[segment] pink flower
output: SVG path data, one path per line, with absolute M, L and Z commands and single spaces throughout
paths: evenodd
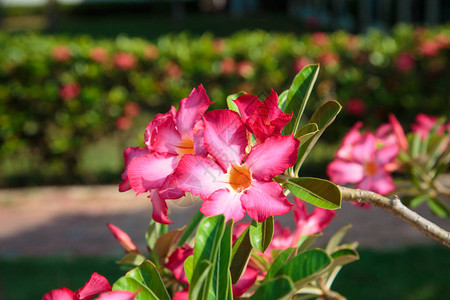
M 269 248 L 274 249 L 285 249 L 297 246 L 298 242 L 302 236 L 312 235 L 322 231 L 328 226 L 336 214 L 334 210 L 329 210 L 316 207 L 311 214 L 307 213 L 304 202 L 295 197 L 295 205 L 293 211 L 296 227 L 292 234 L 289 227 L 283 229 L 278 221 L 275 224 L 275 230 L 272 242 Z
M 169 186 L 170 179 L 181 157 L 186 154 L 206 155 L 205 149 L 203 145 L 203 130 L 201 118 L 211 103 L 202 85 L 192 91 L 188 98 L 182 99 L 178 111 L 173 107 L 166 114 L 159 114 L 147 125 L 145 137 L 146 148 L 127 148 L 124 153 L 125 163 L 125 171 L 122 175 L 123 181 L 119 188 L 120 192 L 132 188 L 137 194 L 149 191 L 153 207 L 153 219 L 158 222 L 167 224 L 171 223 L 167 216 L 167 205 L 164 199 L 177 199 L 183 196 L 184 192 L 176 188 Z
M 237 74 L 245 78 L 247 78 L 251 77 L 254 73 L 254 68 L 253 64 L 249 61 L 240 61 L 237 65 Z
M 395 60 L 395 66 L 398 71 L 403 73 L 407 73 L 411 71 L 414 68 L 415 62 L 414 56 L 412 54 L 405 52 L 403 52 L 398 55 Z
M 107 50 L 101 47 L 94 47 L 96 48 L 92 48 L 90 52 L 90 57 L 93 61 L 101 63 L 106 61 L 108 58 L 108 54 Z
M 135 67 L 137 60 L 135 56 L 133 54 L 125 52 L 119 52 L 114 55 L 113 60 L 115 66 L 119 69 L 123 71 L 126 71 L 131 69 Z
M 364 116 L 366 112 L 366 106 L 365 102 L 362 99 L 356 97 L 349 99 L 346 103 L 345 108 L 349 115 L 360 117 Z
M 107 224 L 107 225 L 114 237 L 121 245 L 125 250 L 128 253 L 132 252 L 139 253 L 139 251 L 135 244 L 132 241 L 128 234 L 123 231 L 118 227 L 112 224 L 108 223 Z
M 132 120 L 127 116 L 121 116 L 117 118 L 115 122 L 116 128 L 120 130 L 127 130 L 131 128 L 132 124 Z
M 326 33 L 320 32 L 316 32 L 311 35 L 311 39 L 312 41 L 316 46 L 323 47 L 329 44 L 330 43 L 330 39 L 328 35 Z
M 129 291 L 121 291 L 117 290 L 117 291 L 106 292 L 101 294 L 100 295 L 96 300 L 134 300 L 139 292 L 133 293 Z
M 328 165 L 327 169 L 327 173 L 332 181 L 339 184 L 354 183 L 358 189 L 368 190 L 382 194 L 386 194 L 392 192 L 395 188 L 392 177 L 388 173 L 385 168 L 390 163 L 396 158 L 399 148 L 396 144 L 383 147 L 378 149 L 377 140 L 374 134 L 368 132 L 362 135 L 358 132 L 356 132 L 354 127 L 344 140 L 342 147 L 337 153 L 335 160 Z
M 236 221 L 241 220 L 246 211 L 252 219 L 261 222 L 270 216 L 286 214 L 293 205 L 288 202 L 281 186 L 273 180 L 275 176 L 282 173 L 287 168 L 295 164 L 298 153 L 299 141 L 291 136 L 268 137 L 263 143 L 253 147 L 247 156 L 246 149 L 248 145 L 246 129 L 239 116 L 236 112 L 229 110 L 216 110 L 205 114 L 204 119 L 204 141 L 205 149 L 212 156 L 204 157 L 197 155 L 186 155 L 182 157 L 172 177 L 171 183 L 178 188 L 200 196 L 204 201 L 200 211 L 207 216 L 224 214 L 227 220 L 232 219 Z
M 229 57 L 225 57 L 221 62 L 221 70 L 222 74 L 227 75 L 234 73 L 236 69 L 236 63 L 234 59 Z
M 71 82 L 73 83 L 69 83 L 62 86 L 59 91 L 59 95 L 62 99 L 67 101 L 75 98 L 80 94 L 81 90 L 81 88 L 79 84 L 75 82 Z
M 439 118 L 434 116 L 430 116 L 422 113 L 416 114 L 415 123 L 411 125 L 412 131 L 420 134 L 421 138 L 424 139 L 429 134 L 432 129 L 436 124 L 438 122 Z M 450 129 L 450 123 L 445 124 L 447 125 L 440 125 L 437 129 L 436 133 L 441 135 L 445 131 L 447 126 L 447 130 Z
M 134 102 L 128 102 L 124 107 L 124 112 L 126 116 L 132 117 L 136 117 L 140 112 L 140 107 L 138 103 Z
M 408 143 L 403 129 L 401 125 L 397 119 L 394 114 L 389 114 L 389 123 L 383 124 L 376 130 L 375 135 L 377 139 L 381 144 L 383 146 L 391 145 L 395 144 L 399 146 L 399 148 L 405 151 L 408 149 Z
M 275 91 L 272 90 L 269 96 L 262 102 L 254 95 L 245 94 L 240 96 L 234 101 L 238 107 L 241 115 L 242 120 L 246 126 L 247 130 L 254 134 L 257 143 L 262 143 L 267 138 L 273 136 L 280 136 L 283 128 L 292 119 L 292 114 L 289 115 L 284 113 L 278 107 L 278 96 Z
M 53 290 L 43 296 L 42 300 L 88 300 L 92 298 L 97 294 L 105 292 L 111 291 L 111 287 L 107 279 L 97 273 L 93 273 L 90 278 L 88 282 L 81 288 L 74 292 L 64 287 L 62 288 Z
M 433 57 L 437 55 L 441 49 L 441 43 L 437 42 L 439 41 L 431 40 L 431 39 L 424 42 L 419 45 L 419 51 L 424 55 L 429 57 Z
M 304 56 L 296 59 L 294 63 L 296 73 L 300 72 L 303 68 L 312 63 L 310 59 L 308 57 L 304 57 Z
M 68 60 L 71 59 L 72 55 L 71 51 L 67 46 L 61 45 L 55 47 L 52 52 L 52 58 L 56 61 L 63 62 Z
M 184 262 L 188 256 L 192 255 L 194 250 L 192 247 L 187 244 L 186 243 L 183 247 L 179 247 L 169 256 L 168 261 L 166 266 L 174 275 L 176 279 L 180 282 L 184 284 L 188 284 L 188 281 L 185 273 L 184 266 Z
M 144 56 L 147 60 L 152 61 L 158 58 L 159 54 L 159 50 L 158 49 L 155 45 L 149 44 L 144 50 Z
M 260 273 L 260 271 L 254 268 L 249 265 L 247 265 L 246 269 L 241 277 L 238 281 L 237 283 L 232 285 L 232 292 L 234 297 L 238 297 L 244 294 L 255 282 L 257 278 L 257 277 Z
M 189 300 L 189 290 L 187 286 L 186 288 L 181 291 L 175 293 L 173 298 L 171 299 L 174 300 Z
M 325 66 L 334 66 L 338 64 L 340 59 L 338 54 L 334 52 L 330 51 L 326 51 L 319 55 L 318 59 L 320 63 L 324 65 Z
M 177 63 L 170 61 L 165 65 L 165 71 L 168 77 L 175 80 L 181 78 L 183 72 L 181 68 Z

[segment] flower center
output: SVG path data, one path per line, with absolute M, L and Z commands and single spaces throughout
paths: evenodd
M 189 137 L 185 136 L 183 136 L 181 141 L 176 145 L 176 151 L 179 155 L 190 154 L 195 154 L 194 151 L 194 143 Z
M 378 168 L 375 162 L 374 161 L 370 161 L 366 163 L 365 162 L 364 169 L 365 173 L 369 175 L 370 176 L 374 176 L 377 172 Z
M 239 193 L 243 191 L 248 188 L 251 184 L 252 180 L 251 174 L 247 166 L 246 165 L 242 165 L 232 164 L 231 169 L 229 173 L 229 183 L 233 190 Z

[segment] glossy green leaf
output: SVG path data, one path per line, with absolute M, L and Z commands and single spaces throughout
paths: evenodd
M 303 144 L 311 138 L 319 131 L 319 127 L 314 123 L 308 123 L 299 130 L 294 137 L 300 140 L 300 144 Z
M 209 286 L 207 282 L 208 280 L 208 276 L 212 271 L 212 263 L 206 260 L 200 260 L 195 266 L 194 272 L 193 272 L 190 284 L 189 293 L 189 299 L 208 299 Z
M 239 113 L 239 111 L 238 107 L 234 101 L 232 100 L 235 100 L 240 96 L 247 93 L 244 92 L 242 91 L 237 93 L 229 95 L 226 100 L 228 109 L 232 110 L 238 113 Z
M 274 219 L 272 215 L 264 221 L 260 222 L 252 221 L 250 228 L 250 239 L 252 247 L 258 251 L 263 253 L 269 246 L 272 240 L 273 235 L 274 231 Z
M 309 249 L 312 244 L 316 241 L 318 237 L 322 236 L 322 233 L 317 233 L 312 235 L 306 236 L 302 236 L 299 240 L 297 244 L 297 253 L 301 253 Z
M 129 291 L 135 293 L 139 291 L 135 299 L 138 300 L 159 300 L 157 296 L 144 285 L 138 281 L 133 278 L 125 276 L 124 276 L 120 278 L 113 284 L 112 289 L 114 291 Z
M 187 279 L 190 284 L 192 276 L 193 270 L 193 255 L 191 255 L 187 257 L 184 262 L 184 268 Z
M 443 218 L 447 218 L 450 217 L 450 207 L 444 202 L 442 200 L 431 197 L 430 197 L 427 203 L 432 212 L 436 215 Z
M 316 133 L 304 143 L 300 145 L 299 150 L 299 154 L 295 168 L 295 174 L 299 174 L 298 173 L 306 158 L 320 137 L 328 126 L 333 122 L 340 111 L 341 111 L 342 107 L 337 101 L 332 100 L 324 103 L 316 110 L 308 123 L 315 123 L 318 127 L 319 131 Z
M 233 221 L 231 220 L 226 224 L 223 236 L 219 247 L 219 251 L 216 259 L 214 277 L 215 295 L 217 299 L 226 299 L 229 297 L 230 289 L 231 276 L 230 272 L 232 243 L 232 237 Z
M 141 254 L 139 253 L 131 252 L 133 253 L 127 253 L 123 258 L 118 261 L 116 261 L 117 264 L 121 264 L 133 266 L 138 266 L 142 264 L 147 258 Z
M 231 275 L 232 279 L 232 283 L 235 284 L 240 278 L 244 272 L 248 263 L 251 253 L 253 249 L 250 240 L 250 235 L 249 230 L 250 232 L 249 226 L 238 238 L 234 243 L 232 249 L 232 260 L 230 268 Z
M 352 249 L 341 249 L 332 253 L 331 256 L 333 260 L 333 264 L 332 262 L 333 267 L 338 266 L 342 266 L 355 261 L 359 260 L 359 255 L 357 251 Z
M 262 284 L 249 299 L 256 300 L 260 300 L 287 299 L 286 296 L 294 291 L 294 285 L 291 279 L 287 276 L 281 276 Z
M 278 108 L 283 111 L 285 110 L 285 107 L 289 90 L 284 90 L 278 97 Z
M 295 196 L 316 206 L 327 209 L 336 209 L 340 208 L 341 204 L 341 194 L 339 188 L 334 184 L 329 181 L 321 179 L 308 177 L 303 177 L 299 178 L 292 178 L 287 181 L 286 186 Z
M 289 115 L 293 111 L 293 116 L 291 120 L 285 127 L 283 130 L 283 135 L 288 135 L 292 133 L 296 134 L 296 133 L 300 128 L 300 121 L 307 103 L 313 87 L 318 75 L 319 71 L 319 65 L 308 65 L 301 70 L 295 77 L 291 86 L 289 90 L 287 98 L 283 108 L 283 111 Z
M 295 248 L 288 248 L 280 253 L 273 262 L 267 273 L 265 278 L 263 282 L 267 282 L 276 275 L 278 271 L 284 266 L 287 261 L 291 256 L 292 253 L 294 252 Z
M 183 233 L 178 242 L 178 246 L 181 247 L 183 246 L 185 242 L 189 239 L 192 234 L 196 229 L 203 218 L 204 216 L 199 210 L 193 217 L 190 222 L 187 226 Z
M 353 227 L 352 226 L 351 224 L 347 224 L 338 230 L 329 240 L 325 249 L 328 254 L 329 252 L 329 254 L 335 251 L 335 250 L 340 244 L 342 240 L 346 234 L 349 229 Z
M 290 277 L 294 283 L 296 289 L 299 289 L 309 282 L 313 281 L 325 272 L 326 272 L 331 265 L 332 261 L 331 257 L 324 251 L 320 249 L 311 249 L 296 256 L 290 260 L 277 272 L 276 276 L 286 275 Z
M 152 291 L 152 293 L 156 295 L 158 299 L 165 300 L 171 300 L 160 275 L 155 265 L 151 262 L 147 260 L 138 267 L 133 269 L 126 274 L 126 278 L 127 277 L 133 278 Z

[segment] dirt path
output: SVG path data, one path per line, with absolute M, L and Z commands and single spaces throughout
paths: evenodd
M 120 255 L 122 251 L 110 234 L 105 224 L 112 223 L 127 231 L 140 249 L 145 250 L 144 236 L 151 214 L 150 200 L 143 195 L 135 197 L 133 192 L 119 193 L 116 186 L 94 186 L 52 187 L 0 190 L 0 256 L 37 255 L 85 255 L 102 254 Z M 377 208 L 367 210 L 356 208 L 345 202 L 342 208 L 325 233 L 327 236 L 345 224 L 352 223 L 353 227 L 347 236 L 346 241 L 358 241 L 362 247 L 379 248 L 388 248 L 422 244 L 438 244 L 389 213 Z M 177 201 L 170 203 L 171 217 L 177 227 L 187 223 L 199 206 L 200 202 L 188 199 L 181 202 Z M 418 212 L 444 228 L 450 231 L 450 220 L 444 220 L 431 215 L 426 207 L 421 207 Z M 293 226 L 293 217 L 289 214 L 280 218 L 283 224 Z

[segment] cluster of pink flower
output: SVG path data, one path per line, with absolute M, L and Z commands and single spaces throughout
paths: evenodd
M 127 148 L 124 152 L 126 170 L 122 175 L 123 181 L 119 188 L 120 192 L 132 189 L 137 193 L 149 192 L 153 207 L 153 219 L 159 222 L 169 224 L 167 199 L 178 199 L 188 192 L 204 200 L 200 211 L 207 216 L 222 214 L 228 219 L 241 220 L 246 212 L 255 220 L 261 222 L 270 216 L 286 214 L 293 206 L 286 200 L 282 187 L 272 179 L 296 163 L 299 141 L 291 136 L 281 136 L 281 130 L 290 120 L 292 116 L 283 113 L 278 107 L 278 95 L 273 91 L 263 103 L 254 95 L 241 95 L 235 102 L 241 114 L 228 109 L 212 111 L 205 113 L 211 103 L 202 85 L 192 91 L 189 97 L 181 100 L 178 111 L 173 107 L 166 114 L 158 114 L 147 126 L 145 136 L 145 147 Z M 251 142 L 252 133 L 256 142 Z
M 343 140 L 343 142 L 335 156 L 335 160 L 328 165 L 327 170 L 328 175 L 333 182 L 340 184 L 345 184 L 349 183 L 356 184 L 356 188 L 373 191 L 384 195 L 394 191 L 395 187 L 391 173 L 399 169 L 400 165 L 397 159 L 398 152 L 408 150 L 408 143 L 403 128 L 392 113 L 389 117 L 390 122 L 386 124 L 382 124 L 374 133 L 370 132 L 361 133 L 362 122 L 356 123 L 346 135 Z M 419 113 L 416 117 L 415 123 L 411 126 L 413 132 L 419 133 L 423 140 L 437 123 L 438 118 Z M 437 133 L 443 133 L 446 129 L 450 130 L 450 123 L 437 127 Z

